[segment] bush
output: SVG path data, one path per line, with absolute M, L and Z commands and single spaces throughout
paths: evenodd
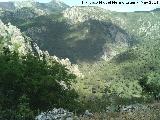
M 1 97 L 0 103 L 2 111 L 3 111 L 9 115 L 7 117 L 16 116 L 18 115 L 18 117 L 16 120 L 19 118 L 22 120 L 22 118 L 21 117 L 29 119 L 33 115 L 32 111 L 35 111 L 39 109 L 42 110 L 46 110 L 50 108 L 57 107 L 62 107 L 73 110 L 76 106 L 77 103 L 76 99 L 78 96 L 74 90 L 70 87 L 71 82 L 75 79 L 75 75 L 68 72 L 68 69 L 67 69 L 62 65 L 55 61 L 52 61 L 52 64 L 49 65 L 47 60 L 46 62 L 45 57 L 42 61 L 37 57 L 29 54 L 20 58 L 18 54 L 16 53 L 10 53 L 6 54 L 2 54 L 0 57 L 0 99 Z

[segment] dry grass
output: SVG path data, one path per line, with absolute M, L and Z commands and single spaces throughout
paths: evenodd
M 138 110 L 131 112 L 118 112 L 102 113 L 95 113 L 93 117 L 91 118 L 87 118 L 83 117 L 79 119 L 82 120 L 160 120 L 160 103 L 156 103 L 152 104 L 148 104 L 147 107 L 149 109 L 143 110 Z

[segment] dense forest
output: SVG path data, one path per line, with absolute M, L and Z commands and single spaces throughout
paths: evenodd
M 89 119 L 96 120 L 160 120 L 160 36 L 159 32 L 160 14 L 159 9 L 145 12 L 113 12 L 97 7 L 70 7 L 62 2 L 53 0 L 48 3 L 39 3 L 32 0 L 17 2 L 0 2 L 0 120 L 77 120 L 85 120 Z

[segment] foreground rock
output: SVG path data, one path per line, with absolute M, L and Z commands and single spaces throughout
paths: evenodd
M 73 113 L 63 109 L 64 108 L 60 108 L 58 109 L 54 108 L 52 111 L 44 112 L 43 112 L 34 119 L 37 120 L 73 120 L 74 115 L 73 114 Z

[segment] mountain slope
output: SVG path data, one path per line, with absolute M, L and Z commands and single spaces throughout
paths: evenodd
M 14 3 L 17 9 L 13 11 L 3 10 L 1 16 L 2 21 L 6 23 L 10 22 L 15 25 L 19 27 L 23 32 L 29 36 L 39 45 L 42 50 L 48 50 L 51 54 L 55 54 L 60 57 L 66 57 L 71 58 L 71 60 L 75 62 L 80 61 L 93 61 L 98 60 L 102 58 L 107 60 L 133 46 L 142 42 L 146 39 L 156 39 L 160 37 L 159 30 L 159 26 L 160 16 L 159 12 L 154 11 L 146 12 L 120 13 L 108 11 L 104 9 L 97 7 L 70 7 L 59 1 L 54 0 L 49 3 L 39 3 L 31 1 L 29 2 L 20 2 Z M 61 10 L 56 10 L 55 8 L 59 9 Z
M 103 102 L 107 100 L 108 103 L 112 104 L 112 100 L 108 100 L 109 99 L 116 96 L 118 101 L 114 104 L 121 104 L 129 102 L 131 103 L 139 101 L 149 101 L 153 96 L 156 100 L 159 93 L 159 84 L 158 80 L 159 74 L 159 46 L 160 29 L 159 25 L 160 21 L 160 14 L 157 10 L 155 11 L 143 12 L 121 13 L 108 11 L 98 7 L 70 7 L 62 11 L 53 10 L 43 4 L 43 6 L 39 5 L 41 10 L 46 12 L 38 12 L 32 7 L 20 8 L 14 11 L 3 10 L 0 17 L 4 23 L 10 22 L 15 25 L 23 31 L 23 33 L 32 38 L 42 50 L 48 50 L 50 54 L 54 54 L 59 57 L 68 58 L 72 61 L 79 64 L 84 75 L 84 78 L 77 79 L 77 83 L 72 85 L 79 93 L 86 103 L 86 98 L 92 109 L 91 101 L 95 102 L 93 98 L 98 99 L 99 102 Z M 101 106 L 97 103 L 95 108 L 100 107 L 107 107 L 103 105 Z M 44 9 L 46 6 L 48 10 Z
M 18 26 L 25 33 L 29 36 L 44 50 L 48 50 L 51 54 L 55 54 L 60 57 L 69 57 L 74 62 L 83 60 L 86 61 L 92 61 L 100 59 L 101 57 L 106 60 L 111 58 L 117 54 L 123 51 L 129 47 L 133 45 L 133 41 L 134 41 L 133 35 L 129 34 L 124 30 L 112 22 L 113 21 L 107 20 L 105 21 L 100 19 L 90 18 L 89 19 L 85 18 L 85 20 L 80 22 L 76 24 L 72 24 L 67 17 L 67 10 L 62 13 L 61 12 L 57 13 L 53 13 L 48 15 L 45 14 L 41 15 L 37 14 L 33 11 L 34 12 L 27 12 L 33 10 L 30 8 L 23 8 L 18 11 L 12 12 L 8 15 L 9 14 L 5 13 L 1 17 L 4 22 L 10 22 L 13 24 Z M 93 8 L 101 12 L 107 13 L 107 12 L 99 8 Z M 78 10 L 77 11 L 75 15 L 80 13 L 78 12 L 84 13 Z M 18 16 L 20 12 L 22 12 L 22 16 Z M 27 13 L 28 15 L 24 14 Z M 69 17 L 72 18 L 72 16 Z M 71 10 L 72 12 L 72 7 Z
M 156 39 L 160 36 L 158 31 L 159 29 L 159 13 L 151 11 L 152 12 L 118 13 L 109 11 L 96 7 L 74 7 L 68 8 L 62 12 L 53 10 L 53 12 L 37 12 L 33 7 L 28 7 L 26 8 L 22 8 L 17 10 L 13 12 L 4 12 L 1 18 L 4 22 L 10 22 L 15 25 L 19 27 L 25 33 L 33 39 L 39 45 L 42 50 L 48 50 L 51 54 L 55 54 L 60 57 L 66 57 L 71 58 L 72 61 L 94 61 L 100 59 L 101 57 L 106 60 L 110 59 L 117 54 L 123 52 L 128 48 L 136 44 L 141 42 L 145 39 Z M 42 11 L 44 11 L 45 6 L 45 5 L 40 7 Z M 56 6 L 58 4 L 52 3 L 52 4 Z

